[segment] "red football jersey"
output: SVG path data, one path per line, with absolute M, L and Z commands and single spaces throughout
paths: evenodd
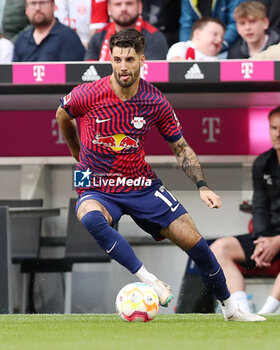
M 84 171 L 88 169 L 92 172 L 91 187 L 97 190 L 114 193 L 138 190 L 150 185 L 157 178 L 150 166 L 145 160 L 144 139 L 150 129 L 155 126 L 167 141 L 174 142 L 181 138 L 182 132 L 179 122 L 169 102 L 157 88 L 140 78 L 139 88 L 137 94 L 126 101 L 122 101 L 113 91 L 110 84 L 110 75 L 95 82 L 80 85 L 74 88 L 71 93 L 62 99 L 62 106 L 72 118 L 80 117 L 81 146 L 80 159 L 76 169 Z M 81 193 L 84 189 L 80 188 L 77 192 Z

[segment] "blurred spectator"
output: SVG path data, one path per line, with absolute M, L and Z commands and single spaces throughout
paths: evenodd
M 108 11 L 111 21 L 102 29 L 98 31 L 91 37 L 85 57 L 86 60 L 95 60 L 106 61 L 110 60 L 110 52 L 108 42 L 111 35 L 125 28 L 134 28 L 141 32 L 145 35 L 146 41 L 145 56 L 147 60 L 165 60 L 168 49 L 168 45 L 164 35 L 154 27 L 142 19 L 141 15 L 142 11 L 142 2 L 139 0 L 108 0 Z
M 55 0 L 55 4 L 56 6 L 54 15 L 58 18 L 61 23 L 70 27 L 76 31 L 80 38 L 84 46 L 87 47 L 91 34 L 91 29 L 94 30 L 104 27 L 106 25 L 108 17 L 107 12 L 107 7 L 106 0 L 101 1 L 95 0 Z M 105 10 L 104 18 L 98 16 Z
M 162 32 L 165 36 L 167 40 L 169 46 L 170 46 L 179 40 L 179 21 L 181 10 L 181 0 L 142 0 L 143 9 L 142 14 L 143 19 L 148 22 Z M 94 0 L 99 3 L 95 5 L 95 9 L 92 15 L 91 28 L 98 29 L 103 22 L 108 22 L 108 13 L 107 8 L 108 0 Z M 97 15 L 97 17 L 94 21 L 94 19 Z
M 142 0 L 143 6 L 143 11 L 142 16 L 144 20 L 145 20 L 158 29 L 165 35 L 168 42 L 169 47 L 173 44 L 179 41 L 179 20 L 181 12 L 181 0 Z
M 92 0 L 91 15 L 90 28 L 90 32 L 91 36 L 99 29 L 103 28 L 107 23 L 109 20 L 107 5 L 108 1 L 106 0 Z
M 55 0 L 55 11 L 54 13 L 55 17 L 59 19 L 59 21 L 65 25 L 70 27 L 76 31 L 85 47 L 87 46 L 90 36 L 90 30 L 91 8 L 91 0 Z
M 14 44 L 9 40 L 3 37 L 0 32 L 0 63 L 10 63 L 12 60 Z
M 226 25 L 227 29 L 225 35 L 222 51 L 226 51 L 239 37 L 237 32 L 236 27 L 235 21 L 233 17 L 233 12 L 235 7 L 246 0 L 181 0 L 181 11 L 180 24 L 179 41 L 186 41 L 190 39 L 191 29 L 195 21 L 200 18 L 204 17 L 208 17 L 219 18 Z
M 3 10 L 5 2 L 5 0 L 0 0 L 0 34 L 2 31 L 2 24 Z
M 54 0 L 26 0 L 26 14 L 32 25 L 32 28 L 21 33 L 17 38 L 14 49 L 13 61 L 17 62 L 28 61 L 76 61 L 83 60 L 85 50 L 78 36 L 74 30 L 62 24 L 54 17 L 55 5 Z
M 25 0 L 6 0 L 3 10 L 2 27 L 2 32 L 5 38 L 9 39 L 14 43 L 19 33 L 30 25 L 30 23 L 25 13 Z
M 280 56 L 280 43 L 273 45 L 270 46 L 266 49 L 252 56 L 253 59 L 259 59 L 263 60 L 264 59 L 268 59 L 272 60 L 276 59 L 278 60 Z
M 279 30 L 280 32 L 280 1 L 278 0 L 257 0 L 263 3 L 266 7 L 267 12 L 267 16 L 270 22 L 270 26 Z
M 231 46 L 228 52 L 228 59 L 242 59 L 251 57 L 272 45 L 280 42 L 280 32 L 272 28 L 269 28 L 269 21 L 266 15 L 266 8 L 260 1 L 246 1 L 238 6 L 234 11 L 234 17 L 236 21 L 237 29 L 241 37 L 235 44 Z
M 167 56 L 167 60 L 171 60 L 175 61 L 182 60 L 214 60 L 218 59 L 218 55 L 221 50 L 225 33 L 226 28 L 224 24 L 219 19 L 207 17 L 205 17 L 196 21 L 192 29 L 191 36 L 191 40 L 184 42 L 179 42 L 172 45 L 168 52 Z

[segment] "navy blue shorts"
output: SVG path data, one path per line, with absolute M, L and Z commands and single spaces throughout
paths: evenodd
M 120 220 L 121 216 L 126 214 L 131 216 L 131 217 L 139 227 L 151 235 L 156 240 L 161 240 L 165 238 L 160 232 L 162 228 L 165 228 L 176 219 L 187 212 L 186 210 L 170 192 L 164 187 L 160 181 L 156 181 L 152 186 L 140 191 L 132 191 L 128 193 L 106 193 L 94 190 L 87 190 L 78 198 L 76 206 L 76 211 L 84 200 L 91 199 L 97 200 L 99 202 L 108 210 L 113 219 L 114 223 L 116 223 Z

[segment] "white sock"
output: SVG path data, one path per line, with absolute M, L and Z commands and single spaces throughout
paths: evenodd
M 221 301 L 217 301 L 220 303 L 223 314 L 227 317 L 231 316 L 237 311 L 238 307 L 237 303 L 236 302 L 232 297 L 232 294 L 228 299 Z
M 150 285 L 156 280 L 158 279 L 157 277 L 149 272 L 148 271 L 143 264 L 141 267 L 135 274 L 142 282 L 147 284 Z
M 279 307 L 280 305 L 280 301 L 275 298 L 271 296 L 269 296 L 266 301 L 262 308 L 258 311 L 258 314 L 267 314 L 275 312 Z
M 245 312 L 251 313 L 253 311 L 249 309 L 251 308 L 250 307 L 248 301 L 247 295 L 245 291 L 240 291 L 236 292 L 231 294 L 231 295 L 233 299 L 237 304 L 240 310 L 244 311 Z

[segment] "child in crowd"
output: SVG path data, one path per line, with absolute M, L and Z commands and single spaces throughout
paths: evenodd
M 214 60 L 218 59 L 218 55 L 222 48 L 223 42 L 224 37 L 226 28 L 223 22 L 216 18 L 205 17 L 200 19 L 195 22 L 192 28 L 191 36 L 191 40 L 184 42 L 179 42 L 172 45 L 169 50 L 167 54 L 167 60 L 177 61 L 182 60 Z
M 280 42 L 280 32 L 273 28 L 269 28 L 269 20 L 266 15 L 266 8 L 260 1 L 247 1 L 237 6 L 234 12 L 234 17 L 236 21 L 237 30 L 241 37 L 238 41 L 229 48 L 228 55 L 228 59 L 243 59 L 252 57 L 268 48 L 270 46 Z

